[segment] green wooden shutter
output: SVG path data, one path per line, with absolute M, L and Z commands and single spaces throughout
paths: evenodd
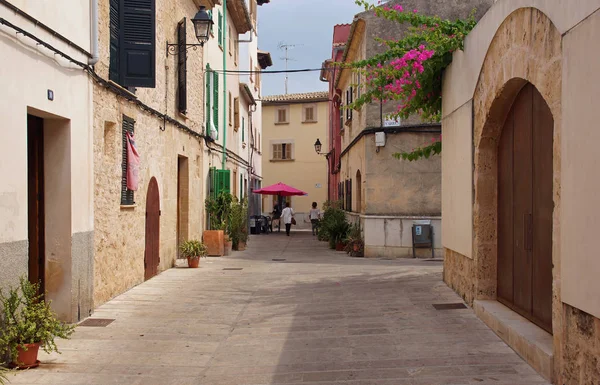
M 209 16 L 211 21 L 213 20 L 213 14 L 212 10 L 209 10 L 208 13 Z M 210 33 L 213 34 L 214 28 L 214 23 L 211 23 L 210 28 Z
M 216 170 L 216 181 L 217 179 L 216 194 L 218 195 L 222 193 L 231 193 L 231 181 L 230 170 Z
M 218 16 L 218 44 L 221 46 L 223 46 L 223 38 L 224 40 L 223 31 L 223 15 L 221 11 L 219 11 Z
M 218 111 L 219 105 L 219 77 L 217 72 L 213 72 L 213 102 L 212 100 L 213 106 L 213 123 L 217 132 L 217 136 L 218 138 L 219 126 L 218 128 L 219 122 L 219 115 Z
M 156 73 L 155 68 L 156 35 L 155 30 L 155 0 L 121 0 L 120 19 L 120 41 L 119 45 L 120 53 L 120 84 L 125 87 L 140 87 L 155 88 L 155 77 Z
M 217 191 L 217 172 L 216 167 L 211 167 L 209 177 L 210 175 L 210 196 L 215 200 L 218 194 Z
M 205 98 L 205 134 L 209 134 L 210 121 L 211 117 L 211 84 L 212 74 L 210 70 L 210 65 L 207 64 L 206 69 L 205 79 L 206 83 Z

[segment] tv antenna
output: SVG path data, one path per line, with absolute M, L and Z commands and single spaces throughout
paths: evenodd
M 285 61 L 285 68 L 286 72 L 285 77 L 285 93 L 287 96 L 288 92 L 288 82 L 289 76 L 287 70 L 288 72 L 288 62 L 291 61 L 295 61 L 295 59 L 288 56 L 288 49 L 292 49 L 298 46 L 302 46 L 304 44 L 287 44 L 283 42 L 279 42 L 278 47 L 278 49 L 282 50 L 285 52 L 285 56 L 280 58 L 280 59 Z

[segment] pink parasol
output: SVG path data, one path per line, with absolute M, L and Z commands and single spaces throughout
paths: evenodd
M 254 191 L 254 193 L 265 195 L 290 196 L 303 196 L 308 195 L 307 193 L 287 185 L 283 183 L 279 182 L 279 183 L 259 189 Z

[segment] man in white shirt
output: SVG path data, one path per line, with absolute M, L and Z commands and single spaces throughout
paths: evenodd
M 292 223 L 292 218 L 293 220 L 294 213 L 293 209 L 290 208 L 290 204 L 286 202 L 286 206 L 283 210 L 281 214 L 281 221 L 282 219 L 285 225 L 286 231 L 287 236 L 290 236 L 290 232 Z

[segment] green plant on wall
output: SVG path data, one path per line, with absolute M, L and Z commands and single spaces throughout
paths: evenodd
M 348 108 L 359 109 L 364 105 L 374 102 L 396 102 L 399 108 L 389 117 L 406 119 L 411 116 L 418 115 L 425 121 L 436 122 L 441 121 L 442 93 L 442 72 L 452 61 L 453 51 L 464 49 L 464 39 L 476 24 L 474 10 L 466 20 L 459 19 L 454 21 L 444 20 L 436 16 L 423 15 L 416 10 L 404 9 L 401 5 L 387 6 L 376 6 L 365 0 L 355 0 L 356 4 L 363 6 L 368 11 L 372 11 L 379 17 L 400 23 L 410 24 L 409 30 L 401 39 L 395 40 L 375 39 L 386 48 L 385 52 L 364 60 L 351 63 L 350 67 L 361 75 L 365 80 L 361 94 Z M 395 153 L 394 157 L 411 161 L 442 153 L 441 137 L 433 139 L 431 144 L 416 148 L 409 152 Z
M 208 197 L 205 202 L 206 211 L 209 217 L 210 230 L 224 230 L 228 233 L 229 224 L 231 207 L 232 207 L 233 197 L 230 193 L 222 192 L 216 198 Z
M 2 311 L 0 317 L 0 356 L 9 355 L 11 362 L 15 362 L 18 354 L 17 348 L 26 349 L 25 344 L 39 343 L 41 348 L 48 353 L 55 352 L 60 353 L 55 342 L 55 338 L 68 339 L 74 330 L 74 326 L 66 324 L 58 320 L 57 315 L 51 310 L 50 303 L 43 300 L 43 296 L 38 293 L 40 285 L 31 283 L 25 278 L 21 276 L 19 286 L 15 288 L 10 288 L 7 295 L 0 289 L 0 302 L 2 306 Z
M 230 225 L 229 228 L 229 233 L 232 243 L 233 248 L 237 249 L 240 242 L 246 242 L 248 235 L 247 231 L 248 219 L 248 213 L 247 200 L 242 198 L 241 202 L 234 198 L 231 205 L 229 220 Z

